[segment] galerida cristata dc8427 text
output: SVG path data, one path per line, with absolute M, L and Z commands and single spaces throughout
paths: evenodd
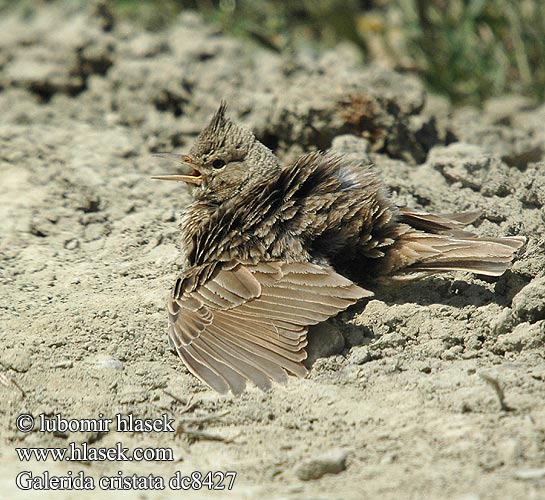
M 227 118 L 223 103 L 186 156 L 167 153 L 161 155 L 181 162 L 190 169 L 190 173 L 155 177 L 164 180 L 181 181 L 192 186 L 193 202 L 186 208 L 182 221 L 182 243 L 185 260 L 184 270 L 177 279 L 168 299 L 171 343 L 191 372 L 218 392 L 240 394 L 249 380 L 262 389 L 270 388 L 272 381 L 286 382 L 288 372 L 302 377 L 307 371 L 303 364 L 308 327 L 332 317 L 360 299 L 374 294 L 361 286 L 383 276 L 409 276 L 461 270 L 491 276 L 501 275 L 509 266 L 514 253 L 525 241 L 524 237 L 479 238 L 462 228 L 477 217 L 477 213 L 437 215 L 396 206 L 370 167 L 336 154 L 315 152 L 304 155 L 291 165 L 283 166 L 272 152 L 250 132 Z

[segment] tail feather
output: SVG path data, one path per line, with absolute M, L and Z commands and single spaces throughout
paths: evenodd
M 417 211 L 406 207 L 398 207 L 398 220 L 403 223 L 407 224 L 415 229 L 436 234 L 456 234 L 470 236 L 474 234 L 467 231 L 463 231 L 462 228 L 476 220 L 481 215 L 480 211 L 446 214 L 434 214 L 426 212 Z
M 432 274 L 440 272 L 458 271 L 471 272 L 477 274 L 491 276 L 501 276 L 509 266 L 511 262 L 487 262 L 471 261 L 467 261 L 453 261 L 448 263 L 448 265 L 438 262 L 432 262 L 425 264 L 424 263 L 405 269 L 404 273 L 411 272 Z
M 462 271 L 491 276 L 499 276 L 509 268 L 515 251 L 525 243 L 526 239 L 522 237 L 480 238 L 469 232 L 459 229 L 474 220 L 476 213 L 454 214 L 440 216 L 402 209 L 399 218 L 402 223 L 398 227 L 398 237 L 386 256 L 391 272 L 403 275 L 414 274 L 429 274 L 452 271 Z
M 493 239 L 463 238 L 455 238 L 450 236 L 430 235 L 415 231 L 405 235 L 399 241 L 398 251 L 403 255 L 410 256 L 411 263 L 407 262 L 400 271 L 404 273 L 419 272 L 432 273 L 454 271 L 458 270 L 492 276 L 498 276 L 504 273 L 510 266 L 514 252 L 524 244 L 525 238 L 497 238 Z

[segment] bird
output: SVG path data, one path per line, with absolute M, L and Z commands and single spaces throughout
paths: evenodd
M 479 212 L 436 214 L 396 205 L 372 166 L 337 153 L 316 151 L 305 154 L 289 165 L 283 165 L 272 151 L 259 141 L 251 131 L 241 126 L 226 115 L 226 104 L 223 100 L 210 121 L 202 130 L 187 154 L 161 153 L 156 155 L 182 163 L 186 173 L 154 176 L 154 179 L 182 182 L 190 186 L 192 197 L 181 218 L 182 270 L 168 296 L 169 341 L 189 371 L 218 393 L 240 395 L 250 382 L 266 391 L 275 383 L 286 383 L 289 375 L 304 377 L 308 372 L 305 364 L 308 327 L 325 321 L 362 299 L 373 297 L 372 283 L 385 277 L 409 278 L 460 270 L 488 276 L 500 276 L 510 265 L 515 251 L 526 242 L 522 236 L 481 238 L 464 228 L 478 218 Z

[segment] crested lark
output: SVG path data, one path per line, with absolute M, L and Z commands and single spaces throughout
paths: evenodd
M 227 118 L 223 103 L 186 156 L 165 153 L 160 156 L 176 159 L 191 169 L 189 174 L 155 177 L 164 180 L 181 181 L 192 185 L 194 201 L 187 207 L 182 222 L 185 269 L 177 279 L 168 299 L 171 342 L 190 371 L 218 392 L 241 393 L 249 380 L 262 389 L 270 388 L 272 381 L 285 382 L 288 372 L 302 377 L 307 371 L 303 365 L 308 327 L 332 317 L 360 299 L 374 294 L 360 285 L 384 275 L 406 276 L 461 270 L 492 276 L 499 276 L 509 267 L 513 254 L 525 241 L 523 237 L 479 238 L 462 228 L 477 217 L 477 213 L 438 215 L 395 206 L 371 168 L 337 154 L 314 152 L 302 156 L 292 165 L 282 166 L 274 154 L 248 131 Z

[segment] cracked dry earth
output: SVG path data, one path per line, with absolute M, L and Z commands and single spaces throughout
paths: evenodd
M 45 7 L 28 19 L 6 14 L 0 21 L 0 267 L 1 271 L 0 384 L 0 498 L 120 498 L 345 499 L 380 498 L 511 499 L 545 498 L 545 305 L 545 109 L 515 95 L 487 101 L 483 109 L 453 109 L 439 97 L 427 96 L 417 79 L 363 64 L 348 45 L 314 55 L 303 51 L 286 58 L 227 37 L 192 14 L 183 14 L 168 30 L 151 33 L 96 12 Z M 480 209 L 483 215 L 473 228 L 478 235 L 527 235 L 528 243 L 519 251 L 512 269 L 496 280 L 458 273 L 377 289 L 374 299 L 345 311 L 311 340 L 312 371 L 305 380 L 294 379 L 265 393 L 253 388 L 238 398 L 218 396 L 195 379 L 168 348 L 164 299 L 179 269 L 179 219 L 189 196 L 184 187 L 150 181 L 150 176 L 165 172 L 152 152 L 187 149 L 222 97 L 228 100 L 231 115 L 249 127 L 287 163 L 306 150 L 334 148 L 375 166 L 397 202 L 431 211 L 448 212 Z M 14 478 L 22 470 L 59 476 L 83 471 L 86 476 L 149 475 L 169 478 L 176 471 L 238 471 L 232 491 L 93 491 L 19 491 Z M 143 418 L 174 417 L 181 433 L 17 432 L 15 418 L 23 413 L 71 418 L 97 418 L 130 413 Z M 66 447 L 71 442 L 92 446 L 171 447 L 174 462 L 19 462 L 16 447 Z

